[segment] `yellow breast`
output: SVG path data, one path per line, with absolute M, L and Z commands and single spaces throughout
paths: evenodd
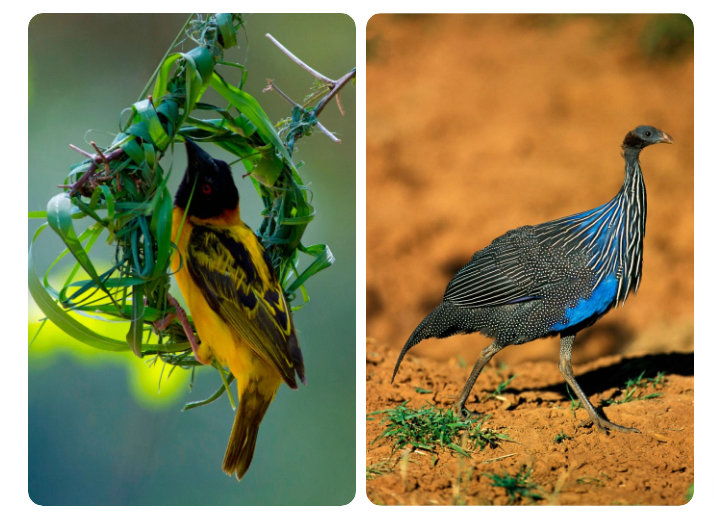
M 240 397 L 248 385 L 248 379 L 258 380 L 264 395 L 274 395 L 282 380 L 276 371 L 257 356 L 253 348 L 237 335 L 236 331 L 231 327 L 209 306 L 200 289 L 193 281 L 185 263 L 190 236 L 195 224 L 228 225 L 232 232 L 239 236 L 251 255 L 257 255 L 262 261 L 262 249 L 255 234 L 240 219 L 238 215 L 229 225 L 226 218 L 219 224 L 215 218 L 212 222 L 199 221 L 187 216 L 184 220 L 184 211 L 176 207 L 173 211 L 172 240 L 179 250 L 173 255 L 171 267 L 201 341 L 200 354 L 205 361 L 215 357 L 223 366 L 228 365 L 231 372 L 236 378 Z M 256 268 L 266 271 L 260 275 L 267 279 L 267 267 L 261 262 L 256 264 Z

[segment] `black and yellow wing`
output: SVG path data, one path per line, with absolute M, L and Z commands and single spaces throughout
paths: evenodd
M 297 388 L 295 371 L 302 382 L 306 384 L 303 361 L 290 311 L 267 253 L 253 232 L 246 226 L 225 228 L 209 225 L 194 226 L 189 239 L 186 255 L 186 265 L 193 281 L 199 288 L 212 310 L 236 331 L 241 339 L 250 344 L 258 356 L 277 370 L 287 385 L 293 389 Z

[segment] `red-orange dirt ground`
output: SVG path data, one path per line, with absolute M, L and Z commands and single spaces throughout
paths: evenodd
M 693 480 L 694 296 L 693 54 L 685 52 L 670 59 L 650 59 L 641 52 L 642 35 L 652 31 L 652 16 L 611 17 L 490 15 L 418 16 L 377 15 L 368 24 L 367 109 L 367 365 L 367 414 L 409 401 L 416 409 L 427 401 L 446 408 L 456 398 L 478 356 L 490 340 L 477 334 L 425 341 L 409 352 L 393 386 L 389 382 L 399 351 L 413 329 L 440 301 L 447 283 L 472 254 L 508 230 L 593 208 L 612 199 L 623 181 L 624 166 L 619 147 L 626 133 L 641 123 L 655 126 L 674 136 L 675 146 L 659 145 L 643 150 L 641 161 L 648 193 L 648 214 L 642 283 L 638 293 L 577 337 L 573 353 L 575 375 L 594 405 L 617 395 L 628 379 L 667 373 L 658 397 L 604 408 L 605 415 L 613 422 L 637 427 L 642 434 L 602 433 L 590 427 L 575 428 L 587 415 L 579 409 L 573 419 L 565 384 L 557 368 L 558 341 L 555 337 L 505 349 L 495 357 L 477 381 L 467 406 L 475 412 L 493 414 L 486 426 L 504 431 L 517 442 L 478 452 L 464 461 L 449 451 L 438 450 L 434 466 L 429 452 L 396 453 L 386 468 L 392 447 L 383 440 L 370 444 L 383 429 L 378 420 L 367 421 L 367 468 L 382 469 L 367 480 L 368 497 L 378 504 L 506 504 L 508 497 L 482 474 L 507 470 L 513 474 L 524 464 L 545 494 L 538 504 L 682 504 Z M 518 374 L 505 391 L 507 401 L 482 401 L 505 378 Z M 562 431 L 571 438 L 559 443 L 552 441 Z M 516 454 L 487 464 L 483 462 L 512 453 Z M 429 394 L 416 393 L 416 387 L 433 391 Z

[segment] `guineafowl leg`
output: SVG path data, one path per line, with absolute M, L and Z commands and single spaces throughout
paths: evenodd
M 589 415 L 589 420 L 585 421 L 581 425 L 592 422 L 598 428 L 602 430 L 610 429 L 625 432 L 639 432 L 637 429 L 620 426 L 609 421 L 599 415 L 576 381 L 572 371 L 571 358 L 571 353 L 575 335 L 561 336 L 560 358 L 559 365 L 560 371 L 567 383 L 576 394 L 581 403 Z
M 469 396 L 473 386 L 483 368 L 497 352 L 501 350 L 504 346 L 500 346 L 495 342 L 483 349 L 483 350 L 472 371 L 462 391 L 458 400 L 455 405 L 456 412 L 465 417 L 470 416 L 470 412 L 465 408 L 465 404 Z

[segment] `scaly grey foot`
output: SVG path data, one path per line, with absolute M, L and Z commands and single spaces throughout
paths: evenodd
M 622 432 L 632 432 L 641 433 L 638 429 L 634 428 L 630 428 L 618 425 L 607 420 L 597 415 L 580 423 L 577 427 L 586 426 L 592 424 L 600 430 L 605 431 L 610 430 Z

